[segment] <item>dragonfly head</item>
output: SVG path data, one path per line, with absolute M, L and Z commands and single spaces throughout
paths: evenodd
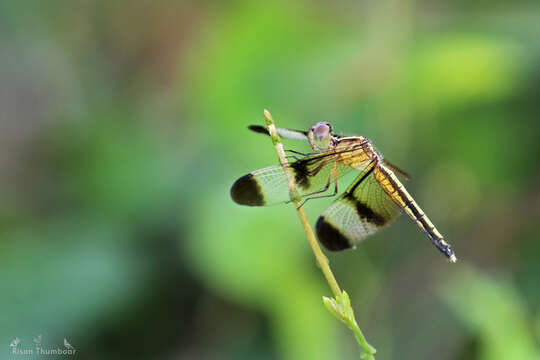
M 311 128 L 308 134 L 308 139 L 313 149 L 314 150 L 323 151 L 327 150 L 331 147 L 332 143 L 332 126 L 327 122 L 319 122 Z

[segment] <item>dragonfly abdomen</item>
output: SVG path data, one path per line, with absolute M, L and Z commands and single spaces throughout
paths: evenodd
M 391 197 L 397 205 L 401 207 L 407 214 L 421 229 L 430 239 L 437 248 L 453 262 L 455 262 L 456 258 L 452 249 L 424 212 L 414 200 L 392 171 L 386 168 L 384 165 L 380 164 L 375 175 L 385 190 Z

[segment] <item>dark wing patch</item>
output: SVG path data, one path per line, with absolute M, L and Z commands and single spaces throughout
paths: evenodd
M 386 224 L 387 220 L 382 215 L 378 214 L 375 212 L 370 208 L 364 204 L 357 200 L 355 200 L 355 204 L 356 208 L 358 214 L 361 219 L 378 226 L 383 226 Z
M 248 128 L 250 130 L 259 133 L 267 135 L 269 135 L 267 128 L 263 126 L 259 125 L 249 125 Z
M 253 206 L 262 206 L 265 204 L 263 195 L 260 187 L 252 173 L 243 176 L 236 180 L 232 187 L 230 191 L 231 197 L 235 202 L 242 205 Z
M 294 171 L 294 173 L 296 185 L 303 189 L 309 189 L 310 185 L 310 181 L 308 176 L 309 174 L 307 165 L 307 161 L 300 160 L 294 162 L 290 164 L 290 166 Z
M 316 231 L 319 241 L 323 244 L 325 248 L 331 251 L 339 251 L 347 249 L 351 247 L 351 245 L 345 236 L 337 229 L 331 224 L 325 220 L 324 216 L 320 216 L 318 220 L 316 226 Z

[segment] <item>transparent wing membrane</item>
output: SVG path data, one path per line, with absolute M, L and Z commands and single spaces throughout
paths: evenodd
M 386 166 L 396 174 L 402 178 L 406 180 L 410 180 L 411 178 L 411 176 L 405 171 L 404 170 L 388 161 L 389 160 L 384 159 L 383 162 L 385 165 Z

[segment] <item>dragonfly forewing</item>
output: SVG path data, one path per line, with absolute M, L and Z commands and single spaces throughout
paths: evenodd
M 290 201 L 289 189 L 287 177 L 282 166 L 271 166 L 263 169 L 256 170 L 238 179 L 233 185 L 231 189 L 231 196 L 234 201 L 242 205 L 255 206 L 264 206 L 282 203 Z M 339 178 L 353 169 L 349 166 L 338 162 L 335 155 L 327 156 L 318 154 L 314 156 L 305 158 L 291 163 L 290 168 L 294 177 L 296 187 L 301 196 L 308 196 L 323 190 L 329 190 L 335 180 L 331 175 L 333 166 L 336 166 L 336 176 Z
M 308 141 L 307 135 L 307 131 L 305 131 L 283 128 L 276 128 L 277 133 L 280 137 L 290 139 Z M 263 134 L 270 135 L 266 126 L 256 125 L 251 125 L 247 127 L 252 131 Z

